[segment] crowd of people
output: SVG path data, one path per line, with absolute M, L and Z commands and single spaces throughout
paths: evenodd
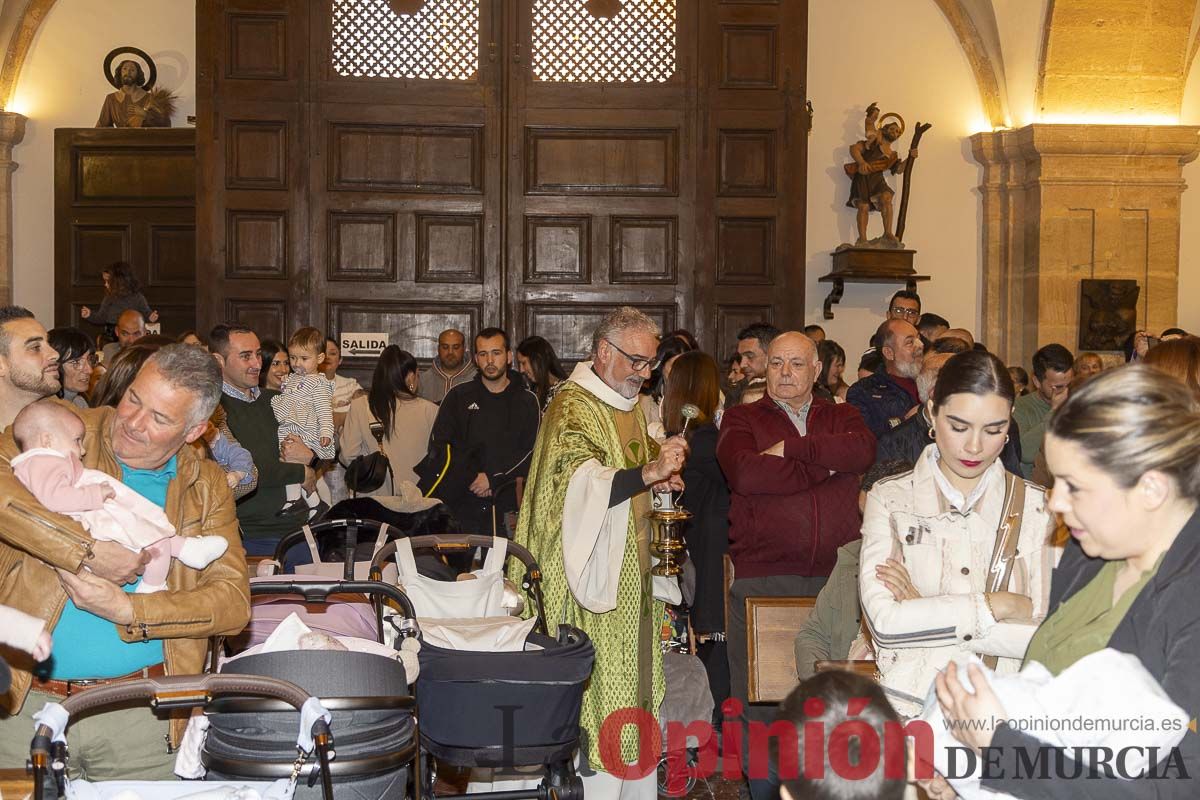
M 740 330 L 723 358 L 704 352 L 688 330 L 664 332 L 634 308 L 614 310 L 594 331 L 589 359 L 566 369 L 547 340 L 534 335 L 514 345 L 505 329 L 443 330 L 429 365 L 395 344 L 378 355 L 368 387 L 342 374 L 338 339 L 306 326 L 284 343 L 232 322 L 172 339 L 145 333 L 153 313 L 118 266 L 105 273 L 110 295 L 87 319 L 105 328 L 110 344 L 75 328 L 46 329 L 24 308 L 0 308 L 0 592 L 7 617 L 0 638 L 30 654 L 12 659 L 6 721 L 0 724 L 0 764 L 23 764 L 32 717 L 43 703 L 102 681 L 202 671 L 206 638 L 241 631 L 250 614 L 246 557 L 272 555 L 280 539 L 352 496 L 395 497 L 410 485 L 441 500 L 459 531 L 511 537 L 531 550 L 543 568 L 546 609 L 590 634 L 597 660 L 582 712 L 593 767 L 603 721 L 622 707 L 658 708 L 664 692 L 660 639 L 664 615 L 687 614 L 717 711 L 714 720 L 795 722 L 804 756 L 805 724 L 847 698 L 866 697 L 868 725 L 916 717 L 935 700 L 947 721 L 991 720 L 952 731 L 965 748 L 1001 747 L 1007 764 L 1040 743 L 1009 724 L 987 681 L 1038 661 L 1056 675 L 1104 647 L 1135 655 L 1171 699 L 1194 716 L 1200 706 L 1192 665 L 1200 654 L 1200 517 L 1200 339 L 1176 330 L 1132 336 L 1126 360 L 1046 344 L 1027 365 L 1006 365 L 965 329 L 923 309 L 915 292 L 896 292 L 850 377 L 846 349 L 815 325 L 788 332 L 760 322 Z M 76 766 L 93 779 L 167 777 L 180 728 L 132 708 L 94 719 Z M 816 597 L 795 641 L 797 690 L 781 707 L 750 703 L 746 598 Z M 652 577 L 648 514 L 652 492 L 678 492 L 695 517 L 685 529 L 689 566 L 679 584 Z M 1191 796 L 1188 781 L 1056 783 L 1014 779 L 1012 770 L 982 786 L 1018 797 Z M 824 778 L 751 776 L 751 797 L 900 797 L 906 780 L 850 780 L 828 772 Z M 845 673 L 816 673 L 818 661 L 874 661 L 877 683 Z M 926 776 L 918 782 L 933 797 L 955 796 L 944 776 Z M 1176 748 L 1187 770 L 1200 769 L 1194 733 Z M 368 487 L 366 461 L 382 451 L 388 474 Z M 619 755 L 630 764 L 639 758 L 635 730 L 624 731 Z M 127 491 L 121 522 L 102 516 Z M 120 763 L 104 742 L 121 731 Z M 969 673 L 972 692 L 955 676 L 974 657 Z

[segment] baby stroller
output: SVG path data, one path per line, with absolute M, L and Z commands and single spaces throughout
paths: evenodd
M 287 572 L 288 553 L 298 545 L 306 544 L 312 564 L 296 564 L 293 571 L 306 574 L 318 574 L 331 579 L 339 577 L 345 580 L 367 580 L 371 559 L 387 541 L 409 536 L 405 526 L 396 524 L 397 520 L 419 529 L 427 526 L 411 523 L 419 515 L 390 512 L 370 497 L 340 502 L 333 510 L 344 509 L 356 512 L 352 517 L 327 517 L 324 521 L 303 527 L 282 537 L 278 543 L 271 564 L 277 565 L 279 570 Z M 438 579 L 453 580 L 459 570 L 431 554 L 422 554 L 418 559 L 418 568 L 422 573 Z M 394 581 L 394 569 L 382 578 L 388 582 Z
M 377 582 L 294 579 L 290 581 L 254 581 L 251 585 L 252 598 L 273 595 L 301 596 L 307 603 L 332 602 L 331 595 L 366 594 L 376 608 L 376 639 L 342 639 L 349 644 L 366 641 L 366 645 L 340 650 L 291 650 L 255 653 L 256 647 L 221 664 L 221 674 L 254 675 L 288 679 L 318 696 L 332 713 L 331 729 L 337 733 L 340 747 L 328 770 L 339 799 L 402 800 L 407 796 L 410 776 L 414 787 L 421 786 L 416 707 L 403 664 L 382 654 L 382 599 L 386 599 L 401 610 L 402 638 L 417 634 L 411 602 L 397 587 Z M 294 714 L 271 702 L 232 700 L 213 704 L 202 760 L 211 778 L 269 779 L 287 775 L 291 768 L 286 732 L 295 726 Z M 316 798 L 311 780 L 297 788 L 298 798 Z M 216 639 L 213 650 L 219 650 L 224 643 Z
M 169 800 L 221 789 L 244 792 L 237 797 L 260 797 L 264 800 L 290 800 L 299 774 L 310 751 L 316 750 L 323 800 L 332 800 L 333 792 L 329 766 L 333 744 L 326 710 L 306 692 L 294 684 L 262 677 L 234 675 L 206 675 L 153 678 L 91 688 L 66 698 L 61 705 L 48 703 L 32 740 L 29 770 L 33 774 L 34 800 L 43 800 L 48 777 L 52 776 L 59 796 L 74 800 L 102 800 L 128 794 L 148 800 Z M 106 706 L 124 705 L 135 700 L 148 701 L 156 710 L 208 707 L 220 696 L 258 697 L 299 711 L 299 720 L 312 723 L 300 725 L 300 737 L 291 741 L 293 755 L 299 749 L 300 757 L 293 756 L 283 779 L 270 783 L 229 783 L 170 781 L 135 781 L 94 783 L 67 780 L 65 773 L 69 755 L 64 733 L 72 718 Z
M 434 759 L 446 765 L 467 768 L 543 768 L 544 778 L 536 789 L 473 794 L 474 800 L 517 800 L 521 798 L 583 800 L 582 780 L 574 772 L 573 757 L 579 747 L 582 694 L 594 663 L 594 650 L 589 638 L 578 628 L 562 625 L 554 637 L 548 635 L 538 565 L 526 548 L 508 542 L 508 553 L 522 561 L 526 569 L 522 584 L 536 610 L 537 622 L 521 650 L 502 652 L 462 650 L 436 646 L 425 637 L 419 654 L 421 669 L 416 686 L 423 714 L 419 740 L 426 764 L 421 795 L 426 800 L 434 797 Z M 434 535 L 411 538 L 412 549 L 454 553 L 493 546 L 491 537 Z M 396 557 L 395 542 L 386 545 L 373 557 L 372 574 L 380 574 L 385 560 Z

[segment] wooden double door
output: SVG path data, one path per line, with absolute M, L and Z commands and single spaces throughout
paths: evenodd
M 639 307 L 667 329 L 690 327 L 715 354 L 731 348 L 737 327 L 762 318 L 789 326 L 802 321 L 807 115 L 805 110 L 806 2 L 796 0 L 199 0 L 198 11 L 197 243 L 200 320 L 204 325 L 232 319 L 279 338 L 308 323 L 332 331 L 382 331 L 421 359 L 433 357 L 439 331 L 501 325 L 517 340 L 532 333 L 546 337 L 566 361 L 586 357 L 593 326 L 603 314 L 622 303 Z

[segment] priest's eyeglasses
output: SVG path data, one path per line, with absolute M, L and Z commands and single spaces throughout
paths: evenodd
M 619 347 L 610 339 L 606 339 L 610 346 L 630 361 L 631 368 L 636 372 L 640 372 L 642 369 L 649 368 L 650 372 L 656 370 L 662 362 L 658 359 L 632 355 L 626 352 Z

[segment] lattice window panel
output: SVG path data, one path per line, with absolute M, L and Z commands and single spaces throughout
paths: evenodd
M 662 83 L 669 80 L 676 71 L 676 0 L 622 0 L 620 12 L 610 18 L 596 18 L 587 9 L 587 0 L 533 0 L 532 69 L 535 80 L 551 82 Z
M 332 65 L 337 74 L 345 77 L 464 80 L 474 79 L 478 68 L 480 0 L 427 0 L 416 15 L 396 15 L 385 0 L 332 0 Z

